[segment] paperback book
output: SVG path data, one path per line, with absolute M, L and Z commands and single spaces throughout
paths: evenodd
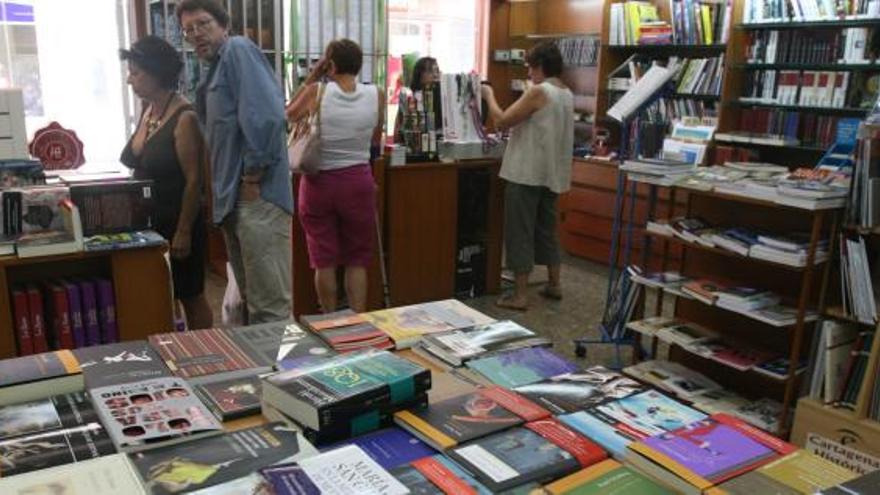
M 607 455 L 600 447 L 553 419 L 547 419 L 514 428 L 479 439 L 451 449 L 448 456 L 474 474 L 477 479 L 491 490 L 500 491 L 531 482 L 541 483 L 561 477 L 605 459 Z
M 90 389 L 136 382 L 144 380 L 171 376 L 171 373 L 147 341 L 130 341 L 113 344 L 87 347 L 74 350 L 73 352 L 79 362 L 84 374 L 86 387 Z
M 41 400 L 0 407 L 0 461 L 2 465 L 1 478 L 86 460 L 117 452 L 107 432 L 102 426 L 94 409 L 86 394 L 81 391 Z
M 130 452 L 156 448 L 202 437 L 222 433 L 222 426 L 202 403 L 187 383 L 180 378 L 171 377 L 145 380 L 140 382 L 94 388 L 89 391 L 97 412 L 119 451 Z
M 266 377 L 263 384 L 263 400 L 288 415 L 301 424 L 318 431 L 341 419 L 347 419 L 383 404 L 401 404 L 425 393 L 431 386 L 431 371 L 386 351 L 367 351 L 336 356 L 306 369 L 282 372 Z
M 167 495 L 204 490 L 208 493 L 216 493 L 227 484 L 242 480 L 247 487 L 260 482 L 259 476 L 251 478 L 258 469 L 284 462 L 294 462 L 300 459 L 316 455 L 318 451 L 305 440 L 299 432 L 283 424 L 271 423 L 225 434 L 184 443 L 180 445 L 131 454 L 131 459 L 145 486 L 152 495 Z M 249 490 L 237 493 L 253 493 Z
M 454 299 L 438 301 L 376 311 L 363 314 L 365 318 L 388 335 L 394 342 L 397 349 L 409 348 L 424 336 L 434 333 L 466 328 L 493 323 L 493 319 L 477 311 Z
M 490 495 L 491 493 L 488 489 L 443 455 L 435 455 L 417 460 L 390 470 L 388 472 L 409 489 L 413 495 L 446 495 L 451 494 L 474 495 Z
M 261 381 L 259 377 L 241 377 L 194 387 L 195 391 L 205 404 L 215 415 L 218 419 L 223 422 L 260 413 L 261 403 Z
M 53 352 L 25 356 L 10 359 L 0 360 L 0 406 L 43 398 L 55 394 L 73 393 L 84 389 L 84 380 L 78 360 L 69 350 L 62 350 Z
M 300 320 L 303 325 L 338 352 L 349 352 L 368 348 L 385 349 L 393 348 L 393 344 L 389 339 L 387 335 L 369 321 L 362 315 L 348 309 L 326 314 L 301 316 Z
M 544 418 L 550 416 L 550 412 L 511 391 L 498 387 L 490 387 L 432 404 L 427 408 L 401 411 L 395 414 L 396 423 L 420 438 L 430 445 L 441 451 L 462 443 L 530 421 Z
M 513 390 L 519 394 L 544 407 L 554 414 L 565 414 L 584 410 L 609 400 L 620 399 L 644 391 L 644 387 L 637 382 L 618 373 L 601 366 L 595 366 L 585 370 L 556 376 L 534 383 L 518 387 Z
M 321 451 L 329 451 L 347 445 L 354 445 L 358 447 L 379 464 L 383 468 L 388 470 L 436 454 L 435 450 L 415 436 L 400 427 L 390 427 L 355 437 L 346 441 L 322 447 Z
M 321 339 L 313 333 L 305 330 L 295 323 L 285 324 L 275 360 L 277 369 L 282 370 L 288 370 L 313 363 L 323 358 L 332 356 L 336 353 Z
M 0 479 L 0 493 L 7 495 L 68 494 L 111 495 L 147 495 L 147 492 L 140 482 L 127 457 L 123 454 L 114 454 L 69 465 L 64 465 L 11 477 Z
M 422 347 L 435 356 L 452 366 L 461 366 L 465 362 L 506 344 L 536 336 L 533 332 L 510 320 L 506 320 L 479 326 L 469 329 L 426 335 L 420 343 Z
M 537 382 L 550 377 L 578 371 L 579 367 L 555 353 L 545 348 L 538 347 L 509 351 L 483 358 L 472 360 L 467 363 L 468 368 L 478 373 L 494 384 L 511 389 L 524 385 Z
M 544 489 L 551 495 L 602 495 L 611 493 L 617 495 L 674 495 L 672 491 L 655 482 L 631 468 L 611 459 L 607 459 L 547 485 Z

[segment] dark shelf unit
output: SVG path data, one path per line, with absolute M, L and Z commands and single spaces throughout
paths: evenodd
M 829 115 L 856 117 L 864 117 L 868 110 L 859 108 L 849 107 L 838 108 L 830 107 L 805 106 L 770 103 L 753 102 L 735 100 L 730 103 L 733 105 L 743 107 L 770 108 L 789 111 L 794 111 L 811 112 Z
M 741 23 L 736 25 L 736 29 L 745 30 L 785 29 L 824 28 L 840 28 L 863 27 L 880 27 L 880 18 L 861 18 L 857 19 L 848 19 L 828 20 L 806 21 L 772 22 L 762 23 Z
M 705 101 L 718 101 L 721 99 L 721 95 L 705 94 L 694 94 L 680 93 L 676 92 L 668 96 L 676 99 L 689 99 Z M 606 91 L 611 94 L 619 94 L 626 93 L 628 90 L 616 89 L 607 89 Z
M 695 57 L 716 56 L 724 54 L 727 44 L 700 45 L 684 44 L 666 44 L 664 45 L 608 45 L 608 49 L 612 51 L 625 53 L 636 52 L 652 57 L 657 56 L 674 56 Z
M 827 64 L 812 64 L 790 63 L 747 63 L 738 65 L 734 68 L 748 70 L 763 70 L 767 69 L 778 70 L 805 70 L 828 71 L 880 71 L 880 63 L 852 64 L 841 64 L 837 63 Z
M 827 148 L 815 146 L 807 146 L 799 145 L 795 146 L 787 145 L 767 144 L 763 143 L 745 142 L 723 139 L 719 139 L 716 137 L 714 142 L 746 147 L 771 148 L 780 148 L 796 152 L 803 152 L 821 154 L 826 152 Z

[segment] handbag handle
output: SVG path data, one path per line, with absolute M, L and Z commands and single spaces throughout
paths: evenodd
M 316 97 L 316 108 L 315 112 L 310 112 L 306 118 L 297 120 L 288 136 L 287 144 L 289 148 L 294 140 L 298 138 L 302 133 L 302 129 L 307 129 L 311 127 L 311 123 L 313 116 L 315 119 L 314 123 L 320 133 L 320 122 L 321 104 L 325 90 L 325 83 L 321 82 L 318 82 L 318 91 Z

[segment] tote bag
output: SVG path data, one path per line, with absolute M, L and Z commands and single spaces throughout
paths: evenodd
M 306 174 L 313 174 L 318 172 L 321 160 L 320 151 L 320 113 L 321 103 L 324 91 L 324 84 L 320 82 L 316 100 L 316 110 L 308 115 L 308 117 L 297 122 L 288 139 L 288 155 L 290 168 L 293 173 Z

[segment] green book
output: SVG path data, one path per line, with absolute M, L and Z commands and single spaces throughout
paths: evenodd
M 620 495 L 673 495 L 675 492 L 662 486 L 632 469 L 614 460 L 608 459 L 561 479 L 546 486 L 544 490 L 553 495 L 605 495 L 609 494 Z

